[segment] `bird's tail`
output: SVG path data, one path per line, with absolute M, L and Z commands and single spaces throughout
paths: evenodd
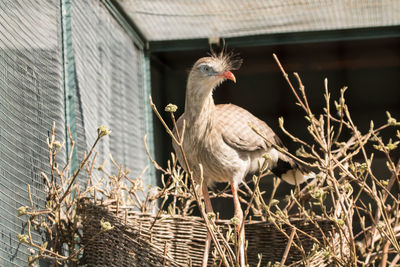
M 310 179 L 315 178 L 315 172 L 309 171 L 291 158 L 273 149 L 268 152 L 272 157 L 270 161 L 270 169 L 274 174 L 282 179 L 286 182 L 293 185 L 303 183 Z
M 298 169 L 290 169 L 286 171 L 288 172 L 282 173 L 280 177 L 286 182 L 293 185 L 298 184 L 300 184 L 306 182 L 307 180 L 315 178 L 315 173 L 311 172 L 307 172 L 303 170 L 296 168 Z

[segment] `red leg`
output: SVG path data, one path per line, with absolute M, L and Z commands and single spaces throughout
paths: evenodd
M 209 195 L 207 186 L 204 184 L 203 183 L 202 190 L 205 203 L 206 213 L 214 212 L 213 211 L 213 210 L 211 202 Z M 202 267 L 206 267 L 207 265 L 208 260 L 209 252 L 211 241 L 211 236 L 209 232 L 207 230 L 207 235 L 205 244 L 205 248 L 204 252 L 203 257 Z
M 243 211 L 242 211 L 239 199 L 238 192 L 238 183 L 232 180 L 231 185 L 232 192 L 234 204 L 234 216 L 238 218 L 240 222 L 238 226 L 237 227 L 237 232 L 240 234 L 239 239 L 239 257 L 240 265 L 241 267 L 245 267 L 244 246 L 245 237 L 244 228 L 240 233 L 241 226 L 243 222 Z

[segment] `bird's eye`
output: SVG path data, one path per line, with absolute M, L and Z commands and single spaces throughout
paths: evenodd
M 208 74 L 214 72 L 212 68 L 210 66 L 206 65 L 201 65 L 200 69 L 204 72 Z

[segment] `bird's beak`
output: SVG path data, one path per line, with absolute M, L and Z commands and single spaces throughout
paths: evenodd
M 231 71 L 227 71 L 222 73 L 221 73 L 217 76 L 223 77 L 223 78 L 231 80 L 235 83 L 236 83 L 236 79 L 232 72 Z

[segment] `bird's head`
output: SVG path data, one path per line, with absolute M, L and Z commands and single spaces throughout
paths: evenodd
M 191 70 L 189 74 L 188 81 L 188 93 L 201 98 L 207 96 L 219 85 L 224 81 L 228 79 L 236 83 L 236 79 L 234 75 L 231 71 L 239 69 L 243 60 L 236 58 L 234 54 L 224 53 L 216 54 L 214 53 L 209 56 L 201 58 L 195 63 Z

